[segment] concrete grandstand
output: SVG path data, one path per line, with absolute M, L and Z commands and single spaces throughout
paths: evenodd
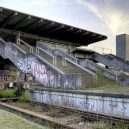
M 26 74 L 30 74 L 44 86 L 46 87 L 65 88 L 71 88 L 86 87 L 90 86 L 92 87 L 96 86 L 98 78 L 97 72 L 101 72 L 105 77 L 109 79 L 108 81 L 112 80 L 116 80 L 120 83 L 128 85 L 129 83 L 129 78 L 126 73 L 129 67 L 129 63 L 128 62 L 117 57 L 113 55 L 102 55 L 94 51 L 90 52 L 85 51 L 81 50 L 76 50 L 76 47 L 82 46 L 86 46 L 93 43 L 107 39 L 107 36 L 86 30 L 78 28 L 68 25 L 60 23 L 46 19 L 38 17 L 1 7 L 0 8 L 0 53 L 1 57 L 5 60 L 10 60 L 9 64 L 11 64 L 10 67 L 14 67 L 14 70 L 19 70 Z M 106 69 L 110 67 L 116 67 L 121 70 L 125 72 L 122 76 L 112 72 L 108 69 Z M 73 52 L 83 55 L 83 58 L 81 59 L 74 56 Z M 98 65 L 97 62 L 100 62 L 109 67 L 104 68 Z M 117 61 L 117 66 L 115 65 Z M 5 68 L 2 69 L 6 70 Z

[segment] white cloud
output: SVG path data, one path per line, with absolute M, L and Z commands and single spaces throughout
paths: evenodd
M 54 4 L 58 4 L 56 3 L 60 1 L 57 0 L 32 0 L 32 3 L 36 5 L 45 5 L 48 4 L 46 5 Z
M 61 0 L 63 1 L 59 0 L 31 0 L 32 2 L 32 4 L 41 6 L 44 5 L 48 5 L 46 6 L 53 5 L 62 5 L 60 4 L 64 5 L 67 5 L 71 3 L 72 2 L 70 2 L 67 0 Z
M 102 7 L 104 8 L 96 7 L 98 6 L 94 4 L 90 2 L 90 4 L 88 1 L 80 0 L 75 0 L 87 9 L 96 15 L 99 19 L 103 21 L 108 28 L 109 28 L 111 33 L 114 35 L 122 33 L 127 33 L 129 32 L 127 26 L 129 26 L 129 15 L 122 12 L 122 11 L 115 8 L 113 8 L 109 5 L 111 4 L 107 4 L 107 6 Z M 111 2 L 110 0 L 109 2 Z

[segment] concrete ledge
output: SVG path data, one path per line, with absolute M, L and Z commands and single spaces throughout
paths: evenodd
M 96 90 L 92 91 L 94 90 L 90 91 L 92 90 L 87 91 L 81 90 L 74 90 L 60 89 L 49 88 L 45 88 L 41 86 L 37 86 L 33 89 L 29 89 L 32 90 L 40 90 L 52 92 L 67 93 L 77 94 L 86 95 L 98 96 L 105 97 L 120 98 L 129 98 L 129 94 L 125 93 L 110 92 L 105 92 L 100 90 Z

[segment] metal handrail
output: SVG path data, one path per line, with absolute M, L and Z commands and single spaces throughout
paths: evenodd
M 64 59 L 73 64 L 81 69 L 82 69 L 90 74 L 96 78 L 97 78 L 96 74 L 87 69 L 80 65 L 70 60 L 71 59 L 64 58 Z
M 92 62 L 93 61 L 86 60 L 86 62 L 87 62 L 94 66 L 99 68 L 104 71 L 109 73 L 110 74 L 114 75 L 116 79 L 117 76 L 118 75 L 114 73 L 98 65 Z
M 39 53 L 39 49 L 40 50 L 44 52 L 53 58 L 53 65 L 57 65 L 57 58 L 53 55 L 45 51 L 44 49 L 37 47 L 36 50 L 37 48 Z
M 59 69 L 50 63 L 39 55 L 37 54 L 35 54 L 37 58 L 38 58 L 46 63 L 53 68 L 61 74 L 64 75 L 66 74 Z
M 68 57 L 72 58 L 73 60 L 71 61 L 76 60 L 73 62 L 77 63 L 78 59 L 65 52 L 61 50 L 57 49 L 56 51 L 60 51 L 58 52 L 62 53 Z
M 28 47 L 29 47 L 30 51 L 30 53 L 33 53 L 33 47 L 24 41 L 20 39 L 17 39 L 17 43 L 19 46 L 21 42 Z
M 44 52 L 45 51 L 47 51 L 45 49 L 48 49 L 52 55 L 53 50 L 46 45 L 42 42 L 41 41 L 37 41 L 36 45 L 36 47 L 39 47 L 37 45 L 41 45 L 43 47 L 45 47 Z M 42 47 L 42 49 L 43 49 L 43 48 Z

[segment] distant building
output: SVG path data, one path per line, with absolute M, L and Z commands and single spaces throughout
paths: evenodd
M 117 35 L 116 38 L 116 56 L 117 56 L 123 59 L 128 60 L 129 60 L 129 35 L 125 34 L 120 34 L 122 35 Z

